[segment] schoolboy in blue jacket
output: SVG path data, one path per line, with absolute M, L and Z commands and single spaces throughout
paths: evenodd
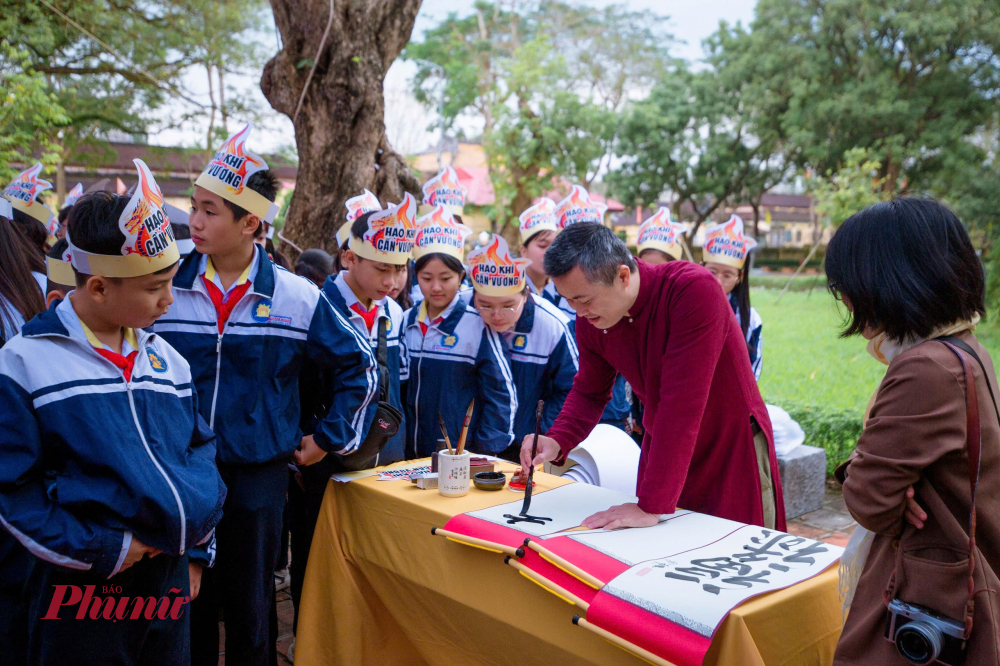
M 69 223 L 76 290 L 31 321 L 0 352 L 0 494 L 0 522 L 35 558 L 27 581 L 29 664 L 188 664 L 189 614 L 184 606 L 196 593 L 201 569 L 191 562 L 212 563 L 213 531 L 220 518 L 226 490 L 215 467 L 215 439 L 200 415 L 187 362 L 163 338 L 142 330 L 164 313 L 172 300 L 170 286 L 179 255 L 162 208 L 162 196 L 145 164 L 136 159 L 141 185 L 131 199 L 101 191 L 85 196 L 74 206 Z M 136 597 L 163 599 L 180 610 L 165 620 L 138 613 Z M 113 586 L 117 596 L 108 597 L 104 586 Z
M 497 235 L 489 246 L 470 252 L 469 261 L 475 290 L 473 304 L 489 327 L 503 338 L 507 347 L 518 400 L 518 408 L 515 420 L 515 441 L 502 456 L 512 460 L 518 460 L 521 442 L 525 436 L 534 432 L 536 424 L 536 407 L 539 400 L 545 401 L 540 427 L 544 433 L 554 422 L 571 387 L 578 368 L 578 353 L 565 316 L 545 300 L 530 293 L 525 272 L 530 260 L 511 257 L 506 241 Z M 504 280 L 499 279 L 508 268 L 510 272 Z
M 226 660 L 245 666 L 266 666 L 277 637 L 269 629 L 275 616 L 273 574 L 279 554 L 290 455 L 302 466 L 316 462 L 328 453 L 345 453 L 357 447 L 367 432 L 377 400 L 375 361 L 367 342 L 332 306 L 311 282 L 277 267 L 254 241 L 260 223 L 274 217 L 277 182 L 262 159 L 243 148 L 250 126 L 228 139 L 195 183 L 189 224 L 196 251 L 184 258 L 174 282 L 174 304 L 153 329 L 173 344 L 190 362 L 202 413 L 218 437 L 217 465 L 230 491 L 218 532 L 218 566 L 203 580 L 203 596 L 192 606 L 192 661 L 196 664 L 217 664 L 219 648 L 217 607 L 221 607 L 226 625 Z M 306 438 L 300 431 L 299 373 L 306 362 L 330 376 L 329 413 Z

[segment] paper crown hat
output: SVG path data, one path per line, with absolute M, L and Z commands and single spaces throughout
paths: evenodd
M 556 215 L 556 203 L 548 197 L 542 197 L 539 201 L 523 211 L 519 217 L 519 228 L 522 244 L 526 242 L 537 233 L 545 230 L 558 231 L 559 227 Z
M 380 203 L 376 196 L 365 188 L 362 194 L 351 198 L 344 203 L 347 210 L 346 217 L 346 221 L 338 230 L 336 235 L 338 247 L 342 247 L 349 240 L 353 223 L 357 218 L 366 213 L 383 209 Z
M 443 253 L 454 257 L 462 261 L 464 254 L 464 240 L 473 233 L 470 228 L 456 220 L 450 210 L 439 203 L 430 213 L 417 219 L 417 232 L 414 243 L 413 252 L 413 258 L 417 259 L 424 255 L 434 253 Z
M 563 229 L 576 223 L 594 223 L 603 224 L 604 214 L 608 208 L 605 204 L 596 202 L 592 199 L 587 190 L 578 185 L 574 185 L 569 195 L 557 204 L 555 215 L 557 219 L 558 228 Z
M 47 276 L 52 282 L 62 285 L 69 286 L 75 285 L 75 276 L 71 262 L 71 249 L 68 244 L 58 259 L 47 255 L 46 259 L 47 269 L 46 268 Z M 66 238 L 68 243 L 69 236 L 67 232 Z
M 135 277 L 145 275 L 170 267 L 179 260 L 180 254 L 171 229 L 168 215 L 163 209 L 164 202 L 162 194 L 146 164 L 141 159 L 133 159 L 139 178 L 138 185 L 117 222 L 126 239 L 118 256 L 94 254 L 79 249 L 70 242 L 71 263 L 80 273 L 115 278 Z
M 640 225 L 638 232 L 638 238 L 637 249 L 638 253 L 648 249 L 652 249 L 661 251 L 676 259 L 680 259 L 683 251 L 680 241 L 680 236 L 690 231 L 683 225 L 672 221 L 669 209 L 661 206 L 655 214 Z
M 71 191 L 67 195 L 62 207 L 65 209 L 75 204 L 84 194 L 82 183 L 77 183 Z
M 741 218 L 734 214 L 726 223 L 713 225 L 706 229 L 703 247 L 703 261 L 724 264 L 743 269 L 748 253 L 758 244 L 755 240 L 745 235 L 743 222 Z
M 427 213 L 435 206 L 440 204 L 450 209 L 453 214 L 462 215 L 468 189 L 461 185 L 457 174 L 453 167 L 448 166 L 423 185 L 423 204 L 420 210 L 421 214 Z
M 500 235 L 493 235 L 491 241 L 469 253 L 467 260 L 474 289 L 485 296 L 506 296 L 520 293 L 526 285 L 525 269 L 532 263 L 530 259 L 512 257 L 507 242 Z
M 2 196 L 10 202 L 12 208 L 20 211 L 40 221 L 48 230 L 54 214 L 45 204 L 38 200 L 38 196 L 43 192 L 52 188 L 51 183 L 38 178 L 43 165 L 39 162 L 16 176 L 2 192 Z
M 402 202 L 382 210 L 371 213 L 367 220 L 367 227 L 361 239 L 351 233 L 349 246 L 358 256 L 370 260 L 399 265 L 409 262 L 417 230 L 416 216 L 417 202 L 411 194 L 406 193 Z
M 276 204 L 245 185 L 253 174 L 269 169 L 267 163 L 259 156 L 246 150 L 245 143 L 252 129 L 252 125 L 248 123 L 242 130 L 227 139 L 195 182 L 196 186 L 202 187 L 235 204 L 268 223 L 272 223 L 279 210 Z
M 164 202 L 163 209 L 166 214 L 171 225 L 189 227 L 189 213 L 180 208 Z M 178 239 L 175 238 L 179 252 L 183 256 L 185 256 L 194 250 L 194 243 L 190 238 Z

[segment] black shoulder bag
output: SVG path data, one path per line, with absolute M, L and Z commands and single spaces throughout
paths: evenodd
M 376 466 L 378 456 L 392 437 L 396 435 L 403 421 L 403 417 L 399 410 L 389 403 L 389 389 L 391 378 L 388 366 L 387 339 L 387 326 L 385 318 L 380 317 L 378 321 L 378 335 L 376 352 L 379 371 L 379 401 L 372 424 L 365 438 L 356 450 L 345 455 L 332 454 L 328 456 L 333 462 L 334 472 L 358 471 Z

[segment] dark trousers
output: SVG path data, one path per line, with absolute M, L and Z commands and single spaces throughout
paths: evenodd
M 306 470 L 305 479 L 300 475 L 297 479 L 293 478 L 289 485 L 288 494 L 288 522 L 291 540 L 290 593 L 294 610 L 294 620 L 293 631 L 297 630 L 298 615 L 308 557 L 325 490 L 325 484 L 316 479 L 310 479 L 310 471 Z
M 218 464 L 220 474 L 228 489 L 221 519 L 216 528 L 216 562 L 214 568 L 203 571 L 200 595 L 192 605 L 191 662 L 196 666 L 214 666 L 218 663 L 220 611 L 226 630 L 225 650 L 227 663 L 243 666 L 265 666 L 276 664 L 277 619 L 275 603 L 274 574 L 281 542 L 282 519 L 287 487 L 287 463 L 283 460 L 254 465 L 236 465 Z
M 92 666 L 96 664 L 113 664 L 117 666 L 187 666 L 190 662 L 190 605 L 180 602 L 189 597 L 188 557 L 161 555 L 138 562 L 109 579 L 59 567 L 38 559 L 34 561 L 26 586 L 28 605 L 28 663 L 32 666 Z M 61 592 L 59 586 L 74 586 L 84 592 L 78 603 L 51 608 L 53 597 Z M 131 618 L 135 597 L 143 597 L 143 610 L 135 620 Z M 157 610 L 166 606 L 164 613 L 148 612 L 152 619 L 145 619 L 150 598 L 158 600 L 155 605 Z M 61 590 L 63 604 L 73 601 L 73 587 L 66 587 Z M 111 613 L 111 604 L 116 614 L 110 619 L 104 618 Z M 95 586 L 88 597 L 87 586 Z M 50 612 L 58 617 L 46 620 Z M 83 619 L 76 619 L 82 609 Z M 175 608 L 174 617 L 168 612 Z M 130 599 L 123 604 L 124 596 Z
M 25 582 L 29 574 L 34 557 L 11 534 L 0 528 L 0 666 L 24 666 L 27 658 L 27 615 L 24 597 Z

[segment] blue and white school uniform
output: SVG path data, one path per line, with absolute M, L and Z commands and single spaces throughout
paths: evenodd
M 368 337 L 372 351 L 377 353 L 379 321 L 385 318 L 387 325 L 386 346 L 390 385 L 388 391 L 388 402 L 402 413 L 405 413 L 401 393 L 401 382 L 407 381 L 409 372 L 408 357 L 402 338 L 404 326 L 404 314 L 402 308 L 392 299 L 387 297 L 372 305 L 379 310 L 374 327 L 369 331 L 363 317 L 351 308 L 355 306 L 361 307 L 357 297 L 345 280 L 346 270 L 334 276 L 329 276 L 324 283 L 322 291 L 333 305 L 355 328 L 361 334 Z M 383 465 L 403 460 L 405 453 L 406 432 L 405 419 L 399 431 L 386 445 L 378 457 L 376 464 Z
M 759 380 L 762 369 L 762 320 L 755 308 L 750 307 L 750 318 L 746 336 L 747 345 L 751 364 L 756 379 Z M 740 322 L 740 315 L 738 306 L 731 294 L 729 300 L 738 322 Z
M 622 429 L 631 411 L 625 379 L 618 373 L 613 386 L 611 399 L 606 406 L 601 418 L 601 423 L 610 423 Z M 553 281 L 549 280 L 542 291 L 542 296 L 553 305 L 569 319 L 570 330 L 575 333 L 576 312 L 558 292 Z
M 472 399 L 476 401 L 467 441 L 468 449 L 482 453 L 500 453 L 514 442 L 514 426 L 518 402 L 511 369 L 502 338 L 485 324 L 479 314 L 459 293 L 438 318 L 430 321 L 424 303 L 406 311 L 403 341 L 409 356 L 409 378 L 406 389 L 407 456 L 425 457 L 437 450 L 437 442 L 441 437 L 438 414 L 442 416 L 453 445 L 457 443 L 467 408 Z M 422 332 L 421 322 L 426 326 L 426 333 Z
M 209 269 L 207 256 L 195 252 L 184 258 L 173 282 L 175 300 L 166 314 L 152 326 L 190 361 L 195 386 L 200 396 L 202 414 L 219 437 L 218 458 L 222 463 L 250 464 L 288 458 L 299 444 L 299 373 L 304 363 L 312 363 L 330 374 L 334 380 L 328 415 L 317 426 L 314 437 L 318 445 L 329 452 L 344 454 L 355 450 L 366 435 L 377 405 L 378 381 L 374 355 L 368 342 L 310 281 L 278 267 L 267 256 L 263 248 L 255 246 L 256 255 L 247 272 L 230 286 L 229 292 L 247 280 L 252 285 L 233 310 L 221 334 L 218 329 L 216 309 L 200 276 L 205 276 L 222 290 L 221 280 Z
M 96 351 L 67 297 L 33 319 L 0 352 L 0 459 L 0 523 L 37 558 L 60 567 L 106 578 L 119 572 L 133 537 L 174 557 L 191 553 L 201 543 L 200 560 L 211 564 L 210 536 L 221 516 L 226 491 L 215 465 L 215 438 L 200 415 L 187 361 L 157 334 L 136 330 L 136 355 L 130 378 Z M 123 356 L 134 350 L 125 342 Z
M 573 379 L 578 369 L 579 359 L 576 343 L 565 316 L 542 297 L 530 293 L 514 328 L 501 334 L 509 350 L 513 377 L 518 397 L 518 408 L 515 420 L 515 447 L 519 446 L 525 436 L 535 431 L 535 408 L 539 400 L 545 400 L 541 422 L 541 432 L 545 433 L 552 426 L 573 383 Z

